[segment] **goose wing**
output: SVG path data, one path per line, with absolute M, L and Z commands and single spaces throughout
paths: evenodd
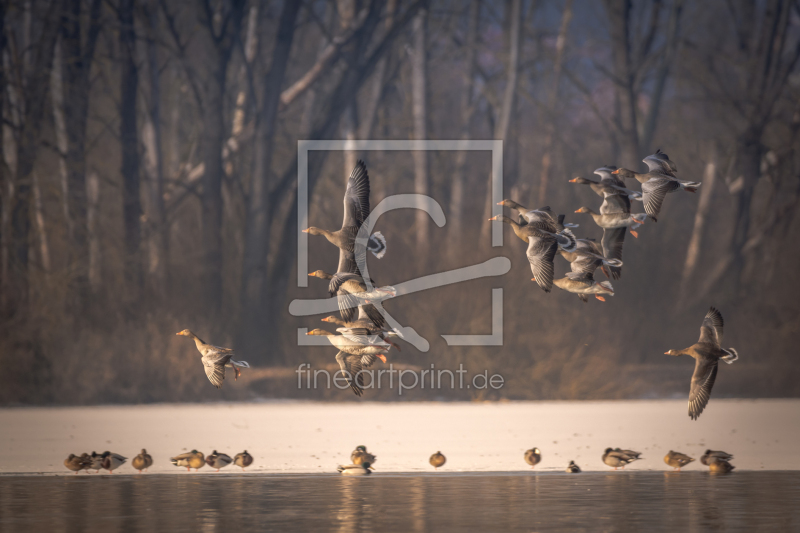
M 701 325 L 699 343 L 708 343 L 720 347 L 722 342 L 724 321 L 720 312 L 716 308 L 711 307 L 705 316 Z
M 678 182 L 665 176 L 653 178 L 642 184 L 643 200 L 645 211 L 654 221 L 656 221 L 666 194 L 680 187 Z
M 336 360 L 339 365 L 341 370 L 354 393 L 360 397 L 363 393 L 363 376 L 361 372 L 363 369 L 360 356 L 348 355 L 341 351 L 336 354 Z
M 205 372 L 210 382 L 217 388 L 221 388 L 225 375 L 225 365 L 230 358 L 230 354 L 214 357 L 205 357 L 201 358 L 203 363 Z
M 529 245 L 526 254 L 531 266 L 531 270 L 538 285 L 546 292 L 550 292 L 553 284 L 554 272 L 554 267 L 553 262 L 558 246 L 556 240 L 552 238 L 538 235 L 531 235 L 528 237 Z
M 365 163 L 359 159 L 352 171 L 348 181 L 344 197 L 344 215 L 342 227 L 351 227 L 360 228 L 370 211 L 369 199 L 370 191 L 369 178 Z
M 623 213 L 630 213 L 631 206 L 631 202 L 627 195 L 619 194 L 614 194 L 604 193 L 604 200 L 600 208 L 600 214 Z
M 644 158 L 643 161 L 649 168 L 649 172 L 662 172 L 671 175 L 678 171 L 676 165 L 670 160 L 668 155 L 663 152 L 659 149 L 656 153 L 650 155 Z
M 622 228 L 604 229 L 603 232 L 602 244 L 603 254 L 607 259 L 617 259 L 621 261 L 625 236 L 627 227 L 620 227 Z M 611 279 L 618 280 L 621 276 L 621 271 L 622 267 L 617 267 L 607 266 Z
M 689 412 L 689 416 L 695 421 L 703 411 L 709 400 L 711 391 L 715 381 L 718 369 L 718 360 L 698 357 L 691 382 L 691 386 L 688 404 Z

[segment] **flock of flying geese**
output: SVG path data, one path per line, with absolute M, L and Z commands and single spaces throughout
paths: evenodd
M 206 465 L 215 468 L 218 473 L 220 469 L 232 464 L 241 467 L 242 471 L 253 463 L 254 459 L 246 450 L 237 454 L 232 458 L 224 453 L 219 453 L 215 450 L 207 456 L 197 450 L 193 450 L 171 458 L 170 462 L 175 466 L 186 467 L 189 472 L 193 467 L 196 471 Z M 107 451 L 102 454 L 94 452 L 90 455 L 86 453 L 77 456 L 71 453 L 64 461 L 65 467 L 77 474 L 82 470 L 99 472 L 102 468 L 111 473 L 126 462 L 128 458 L 116 453 Z M 151 455 L 147 453 L 146 449 L 142 449 L 140 453 L 134 457 L 131 463 L 132 467 L 141 473 L 149 468 L 154 463 Z
M 666 154 L 659 150 L 643 159 L 649 170 L 646 174 L 609 165 L 596 169 L 599 181 L 579 177 L 568 181 L 587 185 L 603 199 L 598 213 L 585 206 L 575 212 L 589 214 L 604 231 L 600 245 L 593 239 L 577 239 L 570 229 L 578 226 L 564 222 L 565 215 L 554 216 L 549 206 L 531 210 L 508 198 L 498 203 L 518 212 L 518 221 L 500 214 L 489 219 L 503 222 L 511 226 L 516 236 L 528 244 L 526 255 L 536 283 L 547 293 L 554 286 L 576 294 L 585 304 L 591 294 L 601 301 L 615 293 L 611 282 L 594 280 L 594 273 L 599 268 L 609 279 L 618 280 L 622 273 L 622 250 L 627 230 L 638 239 L 637 228 L 649 218 L 656 221 L 667 193 L 680 191 L 695 192 L 701 183 L 680 180 L 676 177 L 677 167 Z M 338 326 L 335 333 L 319 328 L 308 331 L 307 335 L 322 336 L 339 351 L 335 357 L 353 392 L 358 396 L 363 395 L 364 383 L 363 371 L 380 359 L 385 364 L 391 347 L 400 348 L 390 337 L 403 337 L 401 332 L 388 326 L 382 310 L 382 301 L 397 294 L 392 286 L 380 286 L 373 280 L 361 275 L 368 251 L 380 259 L 386 254 L 386 239 L 379 231 L 369 235 L 365 224 L 370 213 L 370 183 L 365 163 L 359 160 L 349 177 L 343 200 L 344 214 L 341 228 L 333 231 L 310 226 L 302 232 L 323 236 L 339 250 L 338 270 L 332 274 L 319 269 L 308 275 L 328 281 L 328 296 L 336 297 L 341 317 L 327 316 L 321 321 Z M 689 416 L 696 420 L 708 403 L 720 360 L 729 364 L 739 359 L 736 350 L 722 348 L 723 318 L 719 311 L 712 307 L 703 319 L 699 341 L 686 349 L 665 352 L 671 356 L 690 355 L 696 362 L 689 395 Z M 232 368 L 237 379 L 241 368 L 250 368 L 247 362 L 234 360 L 234 350 L 207 344 L 187 329 L 177 333 L 194 339 L 209 380 L 217 388 L 221 387 L 227 368 Z M 562 279 L 554 279 L 554 260 L 558 253 L 570 264 L 570 270 Z M 631 213 L 632 200 L 643 201 L 645 213 Z M 626 188 L 624 180 L 635 179 L 641 184 L 641 192 Z
M 601 301 L 615 292 L 609 280 L 598 281 L 593 278 L 598 267 L 609 279 L 618 280 L 622 273 L 622 250 L 627 230 L 638 239 L 637 229 L 649 218 L 656 221 L 667 193 L 680 191 L 695 192 L 701 183 L 679 180 L 676 176 L 677 168 L 665 153 L 659 150 L 643 160 L 650 170 L 646 174 L 609 165 L 593 171 L 601 180 L 574 178 L 569 182 L 589 185 L 603 200 L 598 213 L 587 207 L 582 207 L 574 212 L 589 214 L 604 231 L 600 245 L 593 239 L 577 239 L 571 230 L 578 225 L 564 223 L 565 215 L 554 216 L 549 206 L 531 210 L 508 198 L 498 204 L 519 212 L 517 221 L 501 214 L 488 219 L 510 224 L 516 236 L 528 244 L 526 255 L 535 281 L 546 293 L 554 286 L 576 294 L 585 304 L 591 294 Z M 368 250 L 380 259 L 386 254 L 386 240 L 380 232 L 361 231 L 370 213 L 370 183 L 365 163 L 359 160 L 349 177 L 344 197 L 344 215 L 341 229 L 331 231 L 311 226 L 302 232 L 323 236 L 339 250 L 337 272 L 331 274 L 318 269 L 308 275 L 328 281 L 328 296 L 337 298 L 340 316 L 327 316 L 321 321 L 338 326 L 335 333 L 322 329 L 312 329 L 307 335 L 323 336 L 338 352 L 335 358 L 354 393 L 361 397 L 364 387 L 363 370 L 380 360 L 386 364 L 389 349 L 400 348 L 390 337 L 403 337 L 401 332 L 388 326 L 382 310 L 382 301 L 397 294 L 392 286 L 381 286 L 361 274 Z M 708 403 L 720 360 L 729 364 L 739 359 L 736 350 L 722 348 L 723 318 L 712 306 L 703 319 L 699 341 L 686 349 L 669 351 L 665 354 L 674 356 L 689 355 L 696 360 L 689 396 L 689 416 L 696 420 Z M 235 360 L 234 350 L 207 344 L 188 329 L 176 333 L 194 340 L 209 380 L 217 388 L 222 386 L 226 368 L 231 368 L 238 379 L 241 368 L 249 368 L 248 362 Z M 174 465 L 197 469 L 205 464 L 218 468 L 233 463 L 243 467 L 253 462 L 246 452 L 233 458 L 215 452 L 207 457 L 194 450 L 171 459 Z M 64 463 L 72 471 L 104 468 L 111 471 L 125 462 L 127 458 L 108 452 L 100 454 L 71 456 Z M 359 447 L 353 454 L 353 464 L 339 467 L 342 474 L 368 474 L 374 457 Z M 603 456 L 604 463 L 617 469 L 639 458 L 639 452 L 609 448 Z M 730 454 L 708 451 L 700 460 L 714 471 L 731 471 Z M 554 260 L 558 253 L 570 264 L 571 271 L 561 279 L 554 279 Z M 667 464 L 679 468 L 694 460 L 683 454 L 671 451 L 664 459 Z M 153 462 L 143 449 L 131 464 L 141 471 Z M 525 460 L 533 466 L 542 459 L 538 447 L 525 453 Z M 446 459 L 439 451 L 429 459 L 434 467 L 442 466 Z M 623 179 L 637 179 L 641 186 L 641 192 L 628 189 Z M 643 201 L 645 213 L 631 213 L 631 201 Z M 579 472 L 579 467 L 572 461 L 566 471 Z

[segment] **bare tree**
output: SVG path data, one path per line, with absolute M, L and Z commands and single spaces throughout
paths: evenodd
M 410 54 L 411 69 L 412 109 L 414 137 L 417 140 L 427 140 L 428 136 L 427 121 L 428 117 L 427 92 L 427 53 L 426 40 L 428 11 L 424 8 L 419 10 L 413 22 L 412 28 L 413 36 L 412 40 L 413 44 Z M 430 191 L 428 153 L 424 150 L 413 151 L 415 180 L 414 185 L 415 194 L 428 195 Z M 429 248 L 428 215 L 421 209 L 416 212 L 416 243 L 419 248 L 419 254 L 425 255 Z

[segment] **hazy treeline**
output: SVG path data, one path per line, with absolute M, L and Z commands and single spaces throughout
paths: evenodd
M 657 223 L 648 222 L 625 246 L 623 275 L 607 303 L 581 301 L 557 288 L 547 295 L 532 282 L 523 244 L 505 227 L 505 247 L 492 249 L 489 235 L 491 158 L 489 152 L 312 152 L 309 163 L 310 225 L 334 229 L 341 223 L 344 182 L 358 157 L 368 162 L 373 206 L 389 194 L 419 192 L 437 199 L 448 219 L 441 229 L 426 214 L 394 210 L 377 223 L 389 243 L 385 259 L 370 259 L 370 275 L 383 285 L 507 256 L 514 266 L 502 277 L 452 285 L 386 302 L 388 311 L 431 341 L 428 354 L 404 345 L 391 361 L 419 367 L 487 369 L 505 375 L 506 386 L 486 398 L 605 398 L 687 394 L 692 363 L 661 354 L 696 342 L 703 313 L 712 304 L 721 309 L 727 322 L 725 344 L 737 347 L 742 360 L 721 370 L 714 395 L 800 395 L 795 338 L 800 326 L 797 280 L 800 188 L 800 3 L 795 0 L 468 0 L 301 0 L 3 0 L 0 15 L 2 154 L 0 163 L 0 403 L 192 400 L 282 395 L 350 400 L 350 391 L 297 391 L 292 368 L 306 361 L 318 368 L 333 364 L 334 348 L 298 347 L 296 327 L 320 327 L 319 317 L 295 318 L 287 310 L 291 299 L 325 297 L 326 285 L 315 279 L 297 289 L 297 141 L 304 139 L 502 139 L 504 143 L 504 195 L 531 207 L 547 205 L 579 225 L 576 236 L 600 238 L 602 232 L 587 215 L 572 214 L 583 204 L 596 210 L 601 200 L 587 187 L 566 182 L 609 163 L 642 171 L 641 158 L 661 147 L 677 164 L 680 179 L 704 182 L 698 193 L 669 195 Z M 185 327 L 214 344 L 233 347 L 254 369 L 218 392 L 207 382 L 193 344 L 174 334 Z M 448 347 L 440 334 L 491 333 L 491 287 L 504 287 L 503 347 Z M 309 237 L 310 270 L 335 270 L 338 252 L 321 237 Z M 482 393 L 425 390 L 404 397 L 476 398 Z M 556 277 L 568 269 L 565 261 L 556 258 Z M 374 398 L 393 398 L 392 392 L 366 392 Z

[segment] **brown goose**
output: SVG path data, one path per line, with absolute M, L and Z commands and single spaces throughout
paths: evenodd
M 388 337 L 395 336 L 402 338 L 402 334 L 393 329 L 383 328 L 376 326 L 373 321 L 368 318 L 359 319 L 352 322 L 347 322 L 334 316 L 328 316 L 320 320 L 324 322 L 332 323 L 345 328 L 356 329 L 365 329 L 371 335 L 376 335 L 386 342 L 394 347 L 401 352 L 401 347 L 397 344 L 391 341 Z
M 518 238 L 528 244 L 527 257 L 530 263 L 534 281 L 546 292 L 550 292 L 553 284 L 554 270 L 553 260 L 559 247 L 569 252 L 574 251 L 576 247 L 576 240 L 570 229 L 557 230 L 554 220 L 550 219 L 550 215 L 530 210 L 526 215 L 534 213 L 527 221 L 528 225 L 522 225 L 503 215 L 498 215 L 489 219 L 501 221 L 511 226 Z
M 666 352 L 666 355 L 677 356 L 688 355 L 695 359 L 696 363 L 691 382 L 689 401 L 689 416 L 695 421 L 703 411 L 709 400 L 711 391 L 715 381 L 720 360 L 730 364 L 739 359 L 736 349 L 731 348 L 725 349 L 721 347 L 724 321 L 720 312 L 712 306 L 705 316 L 700 329 L 700 337 L 698 342 L 688 348 L 677 350 L 672 349 Z
M 370 213 L 370 189 L 369 178 L 365 163 L 359 160 L 350 175 L 344 197 L 344 215 L 341 229 L 334 231 L 311 227 L 302 231 L 314 235 L 322 235 L 330 242 L 339 248 L 340 254 L 337 272 L 352 273 L 358 273 L 356 254 L 356 238 L 360 229 Z M 369 236 L 365 251 L 360 245 L 358 249 L 359 261 L 366 260 L 366 250 L 371 251 L 379 260 L 386 254 L 386 240 L 380 232 L 375 232 Z
M 207 344 L 188 329 L 180 331 L 175 335 L 191 337 L 194 341 L 198 350 L 202 355 L 201 359 L 207 376 L 211 383 L 217 388 L 221 388 L 225 375 L 225 367 L 231 367 L 235 372 L 235 380 L 237 380 L 241 373 L 237 367 L 250 368 L 249 364 L 245 361 L 237 361 L 231 358 L 235 355 L 233 349 L 220 347 Z
M 702 184 L 698 182 L 678 180 L 675 176 L 677 169 L 667 155 L 659 150 L 654 154 L 647 156 L 643 161 L 649 166 L 649 173 L 640 173 L 627 169 L 621 168 L 611 172 L 624 179 L 635 179 L 641 183 L 644 206 L 646 212 L 652 219 L 656 221 L 666 194 L 674 192 L 682 189 L 694 193 Z
M 664 458 L 664 462 L 668 465 L 680 471 L 681 467 L 683 467 L 696 460 L 682 453 L 670 450 Z
M 329 296 L 336 297 L 342 319 L 348 322 L 365 319 L 370 321 L 376 326 L 380 328 L 386 327 L 386 322 L 382 313 L 371 303 L 366 302 L 370 299 L 378 301 L 394 296 L 396 292 L 394 288 L 389 286 L 378 287 L 374 280 L 369 280 L 373 288 L 369 292 L 366 282 L 359 274 L 338 273 L 333 275 L 320 270 L 309 273 L 309 276 L 329 280 Z M 356 309 L 358 309 L 358 316 L 356 319 Z
M 709 466 L 714 462 L 721 460 L 724 461 L 729 461 L 733 459 L 733 456 L 723 451 L 706 450 L 704 454 L 700 459 L 701 464 Z

